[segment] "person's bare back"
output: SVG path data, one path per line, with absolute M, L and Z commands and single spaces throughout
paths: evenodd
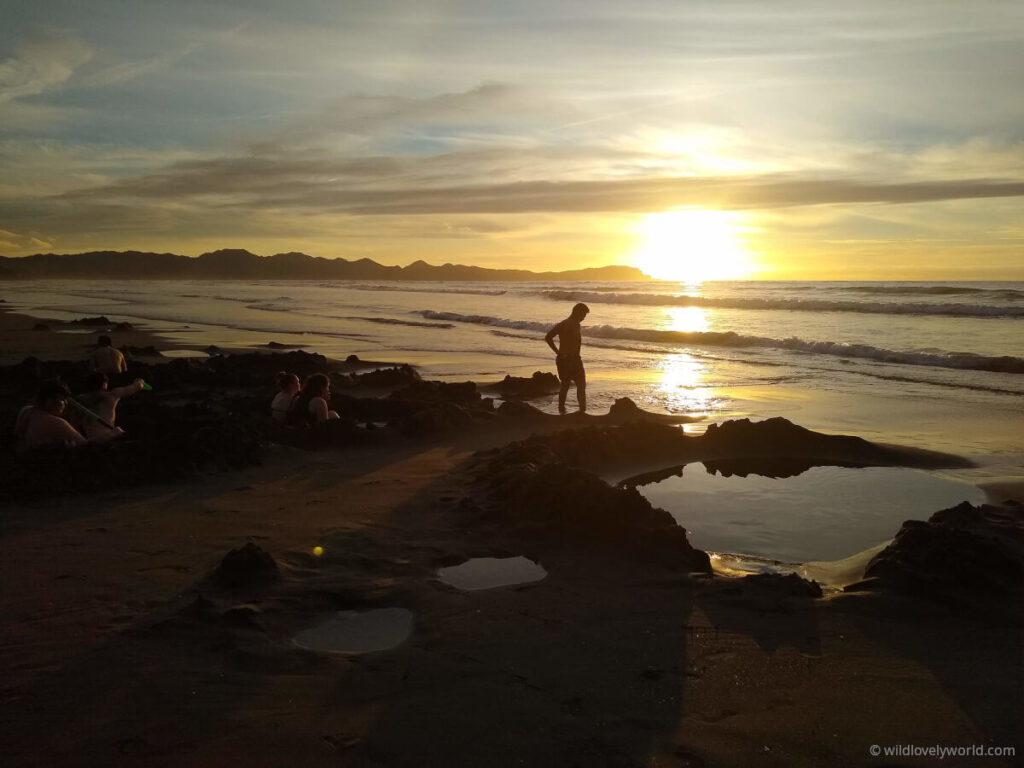
M 127 365 L 123 354 L 113 346 L 110 338 L 102 335 L 99 339 L 99 345 L 92 353 L 90 357 L 91 368 L 112 377 L 127 370 Z

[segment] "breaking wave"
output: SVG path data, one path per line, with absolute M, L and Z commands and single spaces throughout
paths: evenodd
M 903 303 L 817 300 L 803 299 L 728 298 L 715 298 L 698 296 L 634 293 L 609 293 L 589 291 L 548 290 L 541 293 L 545 298 L 558 301 L 604 303 L 650 306 L 693 307 L 721 309 L 780 310 L 822 312 L 851 312 L 872 314 L 935 315 L 966 317 L 1024 317 L 1024 306 L 941 303 Z
M 353 316 L 345 319 L 357 320 L 381 324 L 433 328 L 448 329 L 455 328 L 454 324 L 447 322 L 430 322 L 403 320 L 394 318 Z
M 741 348 L 777 349 L 802 353 L 871 360 L 888 363 L 1019 374 L 1024 374 L 1024 358 L 1009 356 L 985 356 L 968 353 L 931 353 L 890 350 L 865 344 L 849 344 L 827 341 L 811 341 L 793 337 L 785 339 L 742 335 L 732 332 L 690 332 L 597 325 L 583 327 L 583 336 L 604 339 L 626 339 L 665 344 Z M 429 320 L 467 323 L 519 330 L 546 333 L 551 324 L 486 316 L 422 310 L 418 314 Z
M 351 290 L 370 291 L 397 292 L 420 293 L 461 294 L 473 295 L 496 296 L 506 294 L 506 290 L 475 289 L 467 288 L 433 288 L 381 285 L 345 285 L 344 287 Z

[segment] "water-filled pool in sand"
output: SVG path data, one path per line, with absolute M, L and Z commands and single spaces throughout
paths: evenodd
M 456 566 L 443 568 L 438 571 L 438 577 L 442 582 L 462 590 L 474 591 L 539 581 L 546 577 L 547 571 L 539 564 L 522 556 L 501 558 L 489 557 L 473 558 Z
M 699 462 L 684 466 L 679 474 L 640 484 L 635 479 L 624 483 L 635 486 L 655 506 L 667 510 L 687 531 L 689 540 L 696 547 L 714 552 L 746 554 L 793 563 L 841 560 L 891 539 L 906 519 L 926 519 L 937 511 L 965 501 L 977 504 L 984 500 L 983 491 L 971 485 L 910 468 L 814 466 L 791 477 L 771 477 L 755 474 L 726 476 L 709 470 Z
M 161 356 L 171 358 L 198 358 L 205 359 L 209 357 L 207 353 L 199 350 L 189 349 L 167 349 L 160 352 Z
M 372 610 L 366 612 L 342 611 L 324 623 L 296 634 L 292 641 L 300 647 L 312 650 L 357 654 L 386 650 L 396 647 L 406 640 L 412 633 L 414 614 L 406 609 L 392 607 Z

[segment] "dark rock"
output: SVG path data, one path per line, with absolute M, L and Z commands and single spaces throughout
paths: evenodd
M 221 615 L 226 623 L 242 628 L 261 629 L 264 627 L 259 619 L 260 613 L 258 607 L 248 604 L 232 606 Z
M 594 426 L 571 430 L 563 430 L 547 435 L 537 435 L 520 442 L 518 450 L 552 450 L 562 461 L 575 466 L 598 466 L 612 463 L 637 462 L 651 456 L 655 461 L 668 456 L 683 456 L 691 451 L 697 440 L 685 437 L 680 428 L 642 421 L 628 421 L 624 424 L 611 426 Z M 512 403 L 507 403 L 499 410 L 499 414 Z
M 642 413 L 639 408 L 629 397 L 624 397 L 615 400 L 608 413 L 613 417 L 620 419 L 625 418 L 636 418 Z
M 802 456 L 810 454 L 827 455 L 837 451 L 867 454 L 872 453 L 875 446 L 862 438 L 850 436 L 830 435 L 814 432 L 780 417 L 776 417 L 758 422 L 752 422 L 748 419 L 731 420 L 720 424 L 711 423 L 700 440 L 708 448 L 729 448 L 734 452 L 737 445 L 745 447 L 744 455 L 762 455 L 777 456 L 781 454 Z
M 398 387 L 404 386 L 421 381 L 420 376 L 412 366 L 406 365 L 402 365 L 387 368 L 374 370 L 359 374 L 351 375 L 352 386 L 357 386 L 373 388 Z
M 91 317 L 76 319 L 69 322 L 70 325 L 101 326 L 109 326 L 113 323 L 105 316 L 94 316 L 96 317 Z
M 526 399 L 548 395 L 560 390 L 560 383 L 558 378 L 554 373 L 537 371 L 529 378 L 515 377 L 508 375 L 498 385 L 498 391 L 503 399 Z
M 816 581 L 804 579 L 795 573 L 784 574 L 766 573 L 747 575 L 743 580 L 745 585 L 766 592 L 770 592 L 782 598 L 788 597 L 807 598 L 821 598 L 823 593 L 820 586 Z
M 214 618 L 215 614 L 215 607 L 213 603 L 202 595 L 200 594 L 195 597 L 193 601 L 178 611 L 178 615 L 184 618 L 200 621 L 204 621 Z
M 433 381 L 425 381 L 418 379 L 410 382 L 405 386 L 392 392 L 389 396 L 394 399 L 425 401 L 443 401 L 464 404 L 478 404 L 481 398 L 475 383 L 471 381 L 456 383 Z
M 516 400 L 502 402 L 497 409 L 497 413 L 501 416 L 507 418 L 521 420 L 543 419 L 549 415 L 530 405 Z
M 33 326 L 32 331 L 50 331 L 51 329 L 50 325 L 44 322 L 38 322 Z
M 210 577 L 213 581 L 225 587 L 238 588 L 263 585 L 279 578 L 279 570 L 276 562 L 270 554 L 258 546 L 250 542 L 243 547 L 228 552 Z
M 354 354 L 350 354 L 345 358 L 345 362 L 351 364 L 357 364 L 361 362 L 360 358 Z
M 1022 620 L 1019 609 L 1024 592 L 1024 515 L 1019 507 L 984 505 L 976 507 L 964 502 L 958 506 L 937 512 L 927 521 L 906 521 L 891 544 L 873 558 L 866 569 L 866 577 L 873 577 L 880 588 L 927 595 L 936 599 L 976 605 L 983 602 L 998 602 L 1016 612 L 1016 621 Z
M 117 323 L 112 327 L 112 331 L 117 332 L 125 332 L 133 330 L 133 327 L 130 323 L 121 321 Z
M 271 341 L 266 344 L 267 348 L 272 349 L 278 350 L 297 349 L 301 348 L 301 345 L 293 345 L 285 344 L 274 341 Z
M 664 510 L 654 508 L 636 489 L 613 487 L 588 472 L 562 463 L 549 454 L 546 458 L 538 451 L 525 452 L 521 447 L 501 451 L 492 459 L 490 471 L 480 477 L 493 504 L 493 513 L 506 524 L 540 536 L 619 552 L 628 556 L 695 571 L 710 572 L 710 562 L 707 554 L 692 547 L 687 540 L 685 530 Z
M 467 409 L 455 403 L 441 401 L 415 411 L 401 420 L 399 425 L 402 432 L 411 436 L 423 436 L 435 434 L 466 426 L 472 423 L 473 418 Z

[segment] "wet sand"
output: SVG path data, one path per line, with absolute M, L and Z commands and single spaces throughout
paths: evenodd
M 478 524 L 466 509 L 481 498 L 478 450 L 498 449 L 532 434 L 603 423 L 598 418 L 507 420 L 425 438 L 383 441 L 356 449 L 305 451 L 275 444 L 261 466 L 204 476 L 188 483 L 150 486 L 3 506 L 0 531 L 2 674 L 0 733 L 6 765 L 278 766 L 282 765 L 511 766 L 745 766 L 936 765 L 935 757 L 874 758 L 871 745 L 1017 746 L 1023 711 L 1020 625 L 963 614 L 938 602 L 875 590 L 813 599 L 753 586 L 748 580 L 715 578 L 563 539 L 525 535 L 489 519 Z M 342 610 L 365 610 L 402 607 L 416 614 L 412 636 L 396 649 L 355 656 L 303 650 L 291 638 Z M 529 556 L 548 570 L 542 582 L 463 593 L 436 580 L 436 570 L 472 557 Z M 275 557 L 277 577 L 228 587 L 210 578 L 226 553 L 251 542 Z M 1015 765 L 1013 758 L 947 758 L 942 764 Z M 1019 486 L 999 487 L 1003 497 L 1021 499 Z

